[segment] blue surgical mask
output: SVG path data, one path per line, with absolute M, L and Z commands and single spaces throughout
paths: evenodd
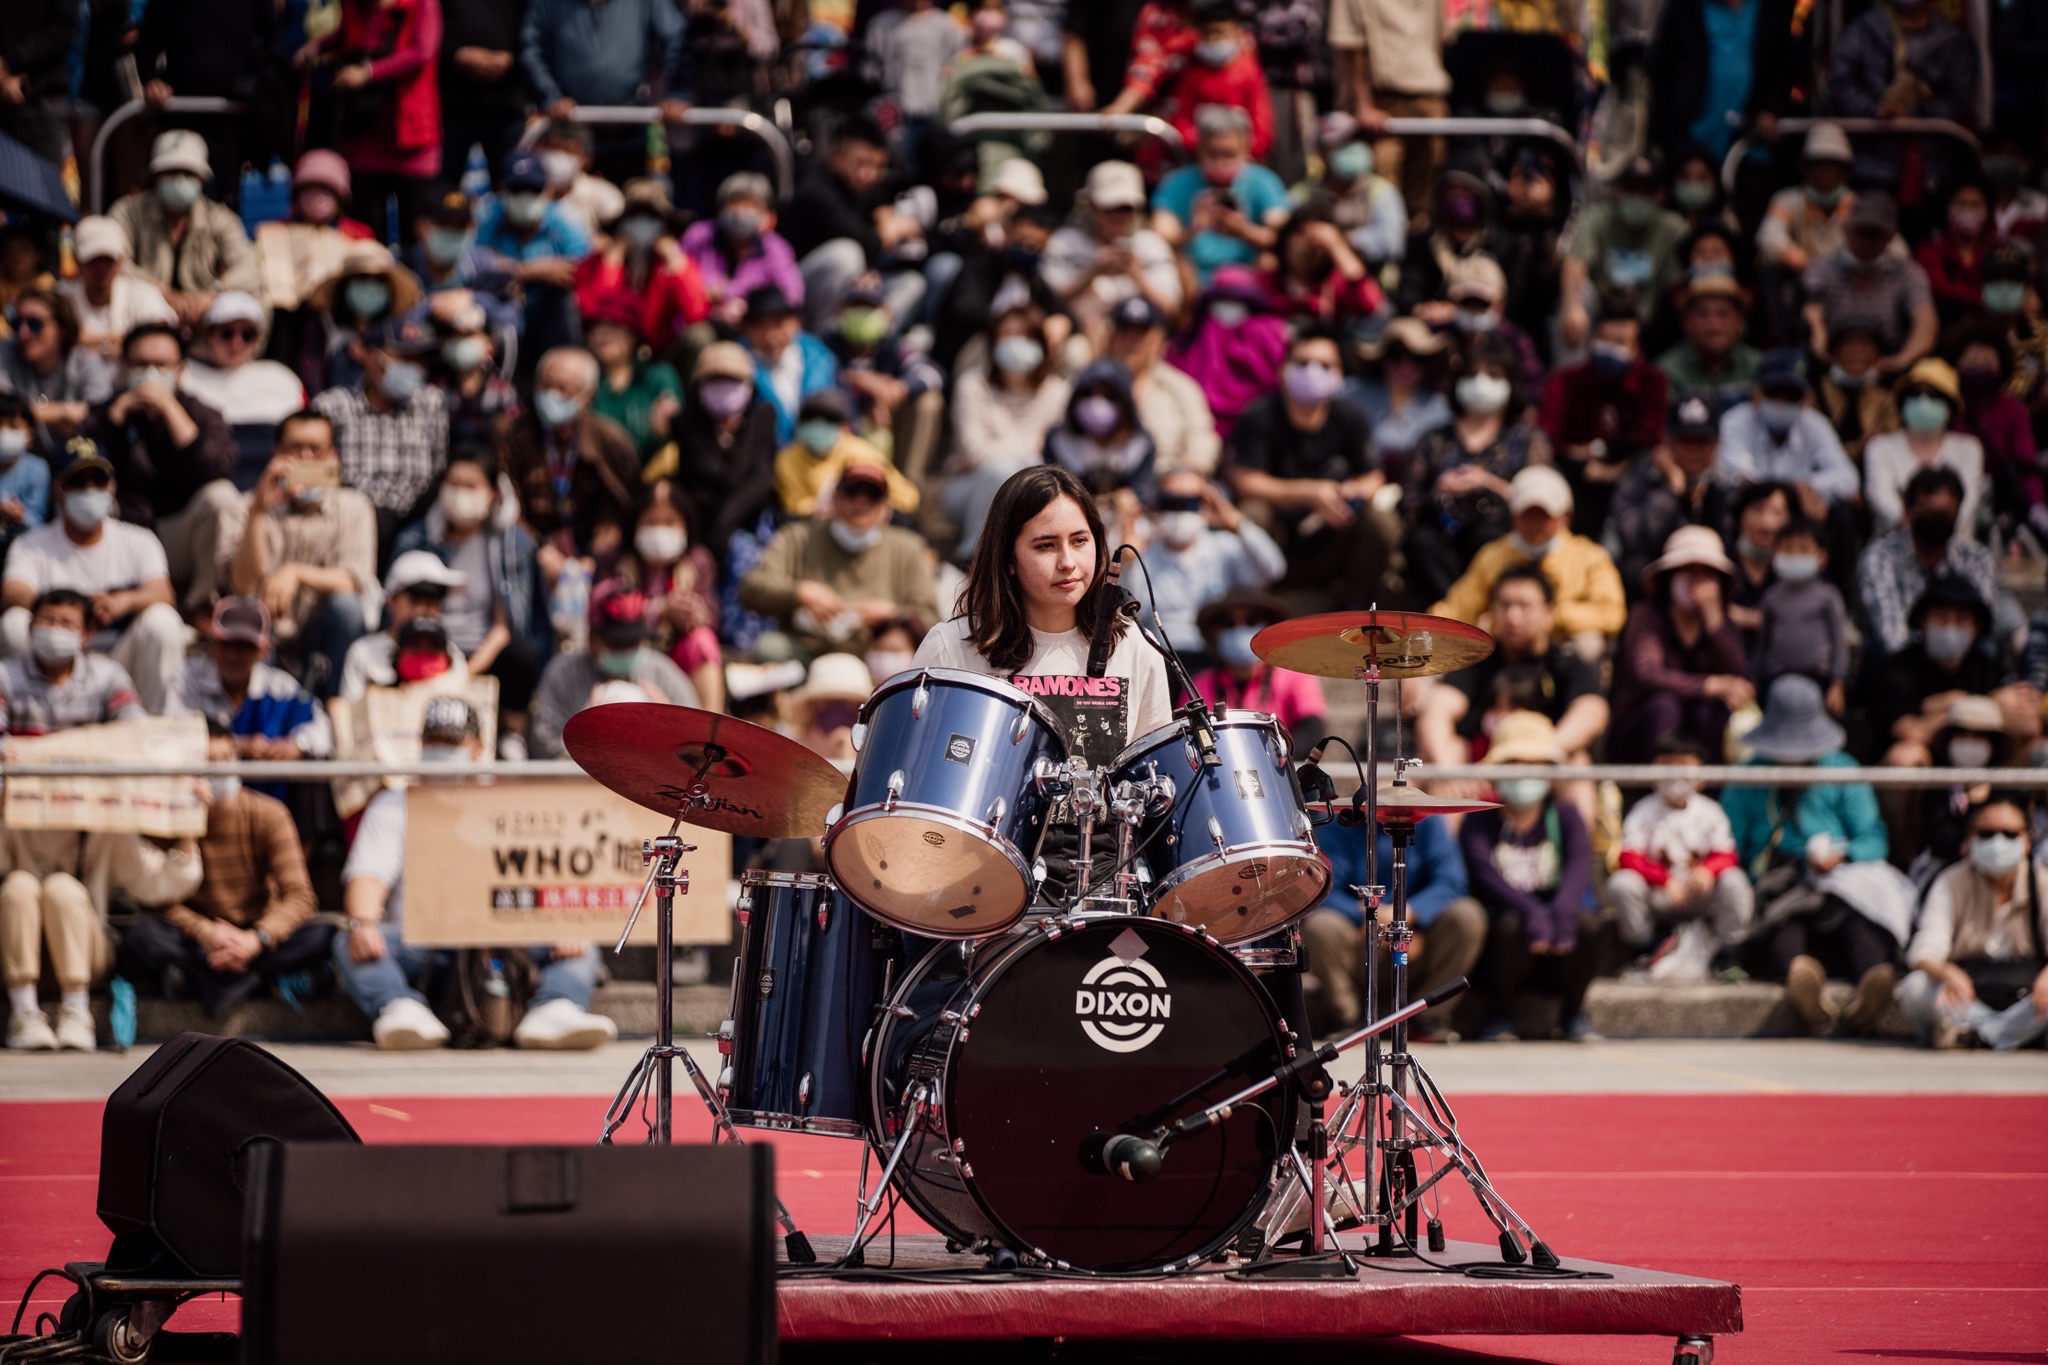
M 596 652 L 595 659 L 600 672 L 611 679 L 624 679 L 630 677 L 639 658 L 640 648 L 636 646 L 625 650 L 600 649 Z
M 1547 778 L 1511 778 L 1495 781 L 1495 790 L 1504 804 L 1517 809 L 1525 809 L 1541 804 L 1550 793 L 1552 783 Z
M 1258 661 L 1251 644 L 1260 627 L 1245 625 L 1228 628 L 1219 636 L 1217 651 L 1220 661 L 1230 667 L 1238 669 L 1251 669 Z
M 1038 369 L 1045 359 L 1044 347 L 1036 339 L 1020 336 L 1009 336 L 997 341 L 992 350 L 992 359 L 997 370 L 1010 374 L 1027 374 Z
M 2023 841 L 2017 836 L 2006 834 L 1979 835 L 1974 838 L 1970 854 L 1971 865 L 1987 877 L 2000 878 L 2017 868 L 2025 856 Z
M 113 510 L 114 500 L 111 489 L 87 489 L 72 490 L 63 495 L 63 518 L 79 530 L 89 532 L 95 530 L 106 520 Z
M 1902 422 L 1906 430 L 1914 434 L 1925 435 L 1937 434 L 1947 427 L 1949 419 L 1949 407 L 1943 399 L 1927 394 L 1914 394 L 1904 400 L 1900 409 Z
M 858 530 L 839 520 L 829 522 L 829 531 L 836 543 L 849 555 L 860 555 L 872 549 L 882 540 L 883 528 L 879 525 L 862 530 Z
M 202 187 L 199 177 L 186 173 L 165 174 L 156 181 L 155 193 L 165 209 L 174 214 L 182 214 L 190 209 L 200 196 Z
M 796 428 L 797 439 L 814 457 L 822 459 L 830 454 L 838 445 L 841 434 L 841 426 L 832 420 L 813 420 L 802 421 Z
M 468 374 L 480 368 L 486 358 L 486 350 L 483 338 L 476 336 L 459 336 L 448 339 L 442 346 L 442 360 L 452 370 L 461 374 Z
M 636 248 L 644 250 L 653 246 L 663 233 L 664 225 L 661 219 L 644 215 L 637 215 L 626 219 L 620 224 L 620 234 L 627 243 Z
M 386 362 L 385 370 L 379 382 L 385 397 L 394 403 L 401 404 L 409 402 L 423 387 L 426 377 L 425 369 L 416 363 L 400 359 L 391 359 Z
M 1197 61 L 1208 67 L 1217 68 L 1225 66 L 1236 57 L 1240 46 L 1237 41 L 1225 39 L 1198 43 L 1193 51 Z
M 2024 305 L 2025 285 L 2023 281 L 1998 280 L 1984 283 L 1981 290 L 1984 307 L 1993 314 L 2012 315 L 2019 313 Z
M 348 312 L 358 319 L 374 318 L 382 315 L 390 308 L 393 294 L 388 283 L 381 279 L 371 278 L 360 278 L 347 281 L 343 288 L 343 301 Z
M 1328 165 L 1332 174 L 1347 182 L 1355 182 L 1370 175 L 1374 164 L 1371 148 L 1363 142 L 1354 141 L 1339 148 L 1331 154 Z
M 464 229 L 440 226 L 429 227 L 425 244 L 426 255 L 433 263 L 445 267 L 451 266 L 457 262 L 468 245 L 468 233 Z
M 1969 653 L 1976 643 L 1976 631 L 1972 626 L 1939 625 L 1924 628 L 1924 650 L 1933 661 L 1947 665 L 1959 664 Z
M 1764 399 L 1757 404 L 1758 417 L 1765 429 L 1775 437 L 1782 438 L 1791 430 L 1798 418 L 1802 404 L 1775 399 Z
M 1542 543 L 1529 542 L 1519 531 L 1510 531 L 1510 540 L 1515 548 L 1531 560 L 1540 563 L 1559 544 L 1556 536 Z
M 1815 554 L 1777 554 L 1772 561 L 1774 572 L 1779 579 L 1789 582 L 1809 582 L 1818 576 L 1820 566 L 1819 556 Z
M 535 411 L 542 425 L 549 429 L 561 428 L 575 421 L 583 411 L 584 401 L 579 397 L 564 395 L 549 389 L 537 389 L 534 396 Z

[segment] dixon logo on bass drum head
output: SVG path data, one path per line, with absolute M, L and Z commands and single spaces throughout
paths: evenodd
M 1111 953 L 1089 969 L 1075 995 L 1075 1012 L 1087 1037 L 1100 1048 L 1117 1053 L 1134 1053 L 1147 1047 L 1161 1036 L 1171 1015 L 1172 998 L 1162 974 L 1139 956 L 1146 950 L 1143 940 L 1135 932 L 1127 931 L 1111 944 Z

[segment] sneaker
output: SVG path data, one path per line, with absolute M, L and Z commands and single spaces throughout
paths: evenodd
M 380 1048 L 397 1051 L 434 1049 L 446 1045 L 450 1032 L 423 1001 L 407 996 L 392 1000 L 384 1007 L 373 1024 L 373 1038 Z
M 1604 1036 L 1595 1027 L 1588 1012 L 1581 1010 L 1565 1028 L 1565 1040 L 1575 1043 L 1590 1043 L 1604 1041 Z
M 1515 1042 L 1521 1040 L 1511 1020 L 1502 1018 L 1490 1022 L 1483 1027 L 1479 1035 L 1479 1042 Z
M 59 1046 L 58 1036 L 40 1009 L 11 1015 L 7 1026 L 6 1047 L 11 1050 L 24 1051 L 55 1051 Z
M 513 1038 L 515 1045 L 524 1048 L 555 1050 L 589 1050 L 615 1039 L 617 1035 L 616 1025 L 610 1018 L 580 1009 L 569 999 L 557 997 L 527 1011 L 514 1031 Z
M 98 1046 L 96 1024 L 90 1009 L 71 1005 L 63 1005 L 58 1009 L 55 1032 L 56 1046 L 62 1049 L 89 1052 L 96 1051 Z
M 1825 1000 L 1826 972 L 1818 960 L 1806 955 L 1795 957 L 1789 968 L 1785 984 L 1786 994 L 1806 1028 L 1813 1033 L 1823 1032 L 1831 1023 L 1834 1017 Z
M 1846 1030 L 1858 1034 L 1869 1032 L 1892 1002 L 1896 981 L 1895 968 L 1886 962 L 1872 968 L 1861 978 L 1851 999 L 1840 1015 L 1839 1026 Z
M 1706 981 L 1718 943 L 1711 928 L 1701 921 L 1687 921 L 1672 937 L 1650 965 L 1647 974 L 1651 981 L 1660 984 L 1694 984 Z
M 529 760 L 529 750 L 524 736 L 516 732 L 508 731 L 500 735 L 498 742 L 498 756 L 501 761 L 514 762 L 524 762 Z

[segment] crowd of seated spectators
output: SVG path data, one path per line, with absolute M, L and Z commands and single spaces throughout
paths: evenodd
M 1590 1036 L 1594 978 L 1780 980 L 1806 1028 L 1865 1033 L 1897 1002 L 1924 1039 L 2014 1048 L 2048 1031 L 2048 912 L 2036 881 L 2041 802 L 1946 770 L 2039 765 L 2048 658 L 2048 319 L 2043 315 L 2048 28 L 2037 6 L 1851 0 L 1836 30 L 1782 0 L 1670 0 L 1647 31 L 1629 12 L 1432 0 L 341 0 L 329 7 L 152 0 L 139 26 L 66 0 L 0 5 L 0 129 L 111 194 L 72 227 L 23 213 L 0 225 L 0 741 L 148 715 L 204 715 L 218 759 L 325 759 L 336 751 L 331 716 L 376 688 L 433 688 L 421 745 L 447 762 L 560 758 L 564 723 L 588 705 L 635 698 L 731 710 L 843 759 L 854 709 L 950 615 L 994 493 L 1018 469 L 1049 462 L 1078 476 L 1146 572 L 1126 576 L 1214 702 L 1274 711 L 1303 753 L 1333 725 L 1321 685 L 1260 663 L 1249 640 L 1274 620 L 1377 604 L 1479 623 L 1499 645 L 1481 666 L 1405 688 L 1403 720 L 1426 763 L 1656 764 L 1655 789 L 1533 777 L 1433 785 L 1501 808 L 1428 825 L 1412 856 L 1421 980 L 1481 983 L 1456 1022 L 1485 1036 Z M 263 989 L 295 998 L 334 977 L 391 1048 L 445 1043 L 431 984 L 464 966 L 402 939 L 404 795 L 395 785 L 344 820 L 323 784 L 210 783 L 207 834 L 190 841 L 0 831 L 0 911 L 13 1049 L 93 1046 L 89 990 L 112 972 L 224 1013 Z M 588 944 L 533 951 L 524 1045 L 588 1046 L 607 1038 Z M 1355 1021 L 1373 943 L 1355 902 L 1337 894 L 1302 926 L 1318 1026 Z M 1155 114 L 1173 135 L 952 132 L 967 114 Z M 1686 770 L 1728 760 L 1844 770 L 1825 785 L 1701 787 Z M 793 109 L 794 183 L 758 139 L 696 112 Z M 94 128 L 127 99 L 145 102 L 149 134 L 91 166 Z M 1927 767 L 1936 786 L 1874 790 L 1855 767 Z M 1409 136 L 1401 118 L 1493 119 L 1460 136 Z M 1319 834 L 1341 871 L 1364 857 L 1355 829 Z M 494 714 L 441 692 L 489 677 Z M 238 117 L 192 113 L 189 95 L 238 101 Z

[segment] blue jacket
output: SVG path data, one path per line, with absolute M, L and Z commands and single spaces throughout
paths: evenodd
M 799 391 L 804 398 L 838 384 L 838 360 L 826 344 L 807 332 L 800 332 L 793 343 L 804 360 Z M 772 385 L 767 366 L 756 356 L 756 384 L 758 396 L 774 410 L 776 421 L 777 449 L 787 446 L 794 438 L 798 411 L 785 407 Z
M 1419 927 L 1428 928 L 1451 901 L 1470 894 L 1466 863 L 1448 824 L 1441 819 L 1425 819 L 1420 825 L 1407 856 L 1409 917 Z M 1340 826 L 1334 822 L 1318 827 L 1315 838 L 1333 865 L 1333 885 L 1323 906 L 1341 912 L 1355 924 L 1363 925 L 1363 911 L 1349 887 L 1366 883 L 1364 832 L 1363 826 Z M 1378 835 L 1377 870 L 1380 885 L 1389 886 L 1387 905 L 1391 903 L 1390 869 L 1394 852 L 1390 837 L 1383 831 Z
M 1888 857 L 1888 836 L 1872 786 L 1858 781 L 1801 788 L 1730 786 L 1721 801 L 1732 826 L 1739 858 L 1753 879 L 1769 869 L 1773 835 L 1782 830 L 1775 850 L 1795 859 L 1803 857 L 1807 839 L 1824 832 L 1846 848 L 1848 862 L 1878 862 Z M 1823 755 L 1814 765 L 1821 768 L 1856 768 L 1856 761 L 1842 752 Z M 1752 758 L 1751 765 L 1765 765 L 1764 759 Z
M 543 107 L 565 97 L 584 105 L 630 105 L 644 103 L 643 94 L 658 96 L 668 93 L 683 52 L 684 20 L 673 0 L 530 0 L 520 32 L 520 66 Z

